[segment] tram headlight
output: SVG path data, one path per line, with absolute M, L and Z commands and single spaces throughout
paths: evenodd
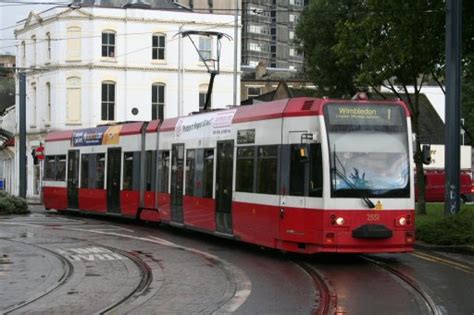
M 400 217 L 398 221 L 399 225 L 403 226 L 407 224 L 407 219 L 404 217 Z
M 337 217 L 335 221 L 336 223 L 336 224 L 340 226 L 345 224 L 345 219 L 342 217 L 338 217 L 338 219 Z

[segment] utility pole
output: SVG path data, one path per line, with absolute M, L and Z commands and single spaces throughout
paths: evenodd
M 238 105 L 237 102 L 237 90 L 238 90 L 237 86 L 238 82 L 237 77 L 239 60 L 238 62 L 238 48 L 239 40 L 238 33 L 239 23 L 238 25 L 239 17 L 239 2 L 242 0 L 235 0 L 235 7 L 234 34 L 234 63 L 233 84 L 233 104 L 231 105 Z
M 26 75 L 24 71 L 20 71 L 19 74 L 19 139 L 19 154 L 18 158 L 19 162 L 19 196 L 22 198 L 26 198 L 27 180 L 27 176 L 26 169 L 27 165 L 26 160 L 26 99 Z
M 446 179 L 445 194 L 445 200 L 444 215 L 452 215 L 458 213 L 460 208 L 460 125 L 461 63 L 462 21 L 462 0 L 447 0 L 446 21 L 446 105 L 445 160 Z

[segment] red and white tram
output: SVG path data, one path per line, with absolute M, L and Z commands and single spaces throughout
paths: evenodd
M 402 101 L 354 101 L 304 98 L 296 98 L 158 121 L 129 123 L 79 130 L 48 133 L 45 145 L 44 204 L 46 209 L 71 210 L 122 216 L 160 222 L 287 251 L 306 253 L 329 252 L 364 253 L 385 252 L 409 252 L 413 250 L 414 236 L 414 187 L 410 159 L 412 151 L 410 114 Z

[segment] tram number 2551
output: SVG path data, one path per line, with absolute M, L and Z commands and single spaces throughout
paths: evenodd
M 378 221 L 380 220 L 380 216 L 379 214 L 375 214 L 371 213 L 372 214 L 367 214 L 367 221 Z

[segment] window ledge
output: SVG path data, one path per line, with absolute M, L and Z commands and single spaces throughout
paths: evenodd
M 114 58 L 110 57 L 102 57 L 101 60 L 103 62 L 113 63 L 117 63 L 117 61 L 115 57 Z
M 66 63 L 73 62 L 80 62 L 83 60 L 79 59 L 66 59 L 65 63 L 66 61 Z
M 44 127 L 51 127 L 51 123 L 50 122 L 46 122 L 45 124 L 44 122 Z
M 38 126 L 34 125 L 30 125 L 29 128 L 36 128 Z
M 166 65 L 167 63 L 167 61 L 165 60 L 153 60 L 152 59 L 151 64 L 158 65 Z
M 69 121 L 64 124 L 66 125 L 82 125 L 82 122 L 73 122 Z

